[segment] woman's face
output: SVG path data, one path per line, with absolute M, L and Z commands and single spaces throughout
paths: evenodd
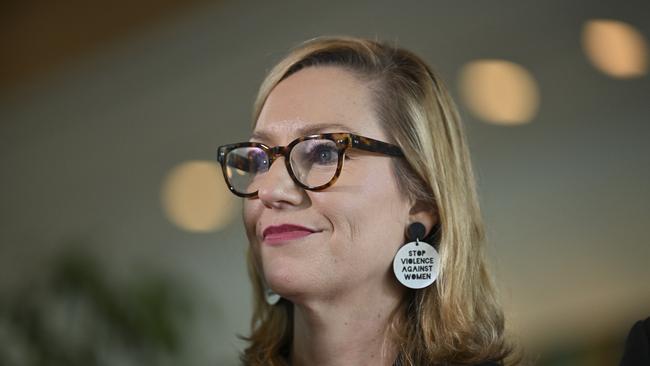
M 261 261 L 263 274 L 268 284 L 275 292 L 295 302 L 317 299 L 331 299 L 345 295 L 386 290 L 396 284 L 391 271 L 393 255 L 404 242 L 404 232 L 409 223 L 410 204 L 396 183 L 391 166 L 391 157 L 348 149 L 341 174 L 334 185 L 322 191 L 315 192 L 302 189 L 293 182 L 284 166 L 284 158 L 279 158 L 262 179 L 257 198 L 244 199 L 244 221 L 251 248 Z M 278 84 L 269 96 L 261 112 L 251 139 L 271 146 L 286 145 L 296 138 L 311 134 L 333 132 L 350 132 L 384 141 L 390 141 L 380 127 L 372 107 L 371 95 L 367 87 L 350 72 L 340 67 L 325 66 L 304 68 Z M 279 238 L 264 230 L 282 225 L 293 225 L 306 228 L 310 231 L 281 232 Z

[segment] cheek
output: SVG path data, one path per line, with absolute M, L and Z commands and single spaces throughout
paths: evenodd
M 353 194 L 344 191 L 338 192 L 320 192 L 314 196 L 314 203 L 321 208 L 323 213 L 329 220 L 333 229 L 333 243 L 329 248 L 334 259 L 348 256 L 355 257 L 383 259 L 387 256 L 391 257 L 403 241 L 404 231 L 408 221 L 408 206 L 406 201 L 398 191 L 391 172 L 387 166 L 380 166 L 373 169 L 363 170 L 359 169 L 346 177 L 341 183 L 341 188 L 348 184 L 358 185 L 363 188 Z
M 251 200 L 245 199 L 243 205 L 242 217 L 246 232 L 248 238 L 251 246 L 256 247 L 257 245 L 256 226 L 259 220 L 261 213 L 262 208 L 258 201 L 259 200 Z
M 358 207 L 354 207 L 354 202 L 346 201 L 342 201 L 340 205 L 328 212 L 322 212 L 330 223 L 331 227 L 332 241 L 327 247 L 331 258 L 340 258 L 345 256 L 354 250 L 354 243 L 358 240 L 360 232 L 360 218 L 358 212 Z

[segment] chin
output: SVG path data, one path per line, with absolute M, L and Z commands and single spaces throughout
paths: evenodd
M 270 288 L 279 295 L 292 301 L 299 299 L 319 288 L 318 276 L 315 276 L 315 267 L 306 268 L 304 261 L 295 264 L 295 260 L 290 260 L 287 258 L 270 258 L 264 260 L 264 275 L 267 283 Z

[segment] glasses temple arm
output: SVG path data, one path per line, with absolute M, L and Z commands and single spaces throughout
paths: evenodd
M 384 142 L 366 137 L 355 135 L 351 135 L 352 147 L 371 152 L 375 152 L 380 153 L 387 155 L 400 157 L 404 156 L 404 155 L 400 148 L 397 146 Z

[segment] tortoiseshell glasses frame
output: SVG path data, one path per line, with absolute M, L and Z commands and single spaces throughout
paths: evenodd
M 239 155 L 228 156 L 232 151 L 242 148 L 256 148 L 264 152 L 266 158 L 263 172 L 268 171 L 272 163 L 279 157 L 284 157 L 285 166 L 292 180 L 301 188 L 312 191 L 320 191 L 333 185 L 339 177 L 342 170 L 346 149 L 353 148 L 395 157 L 404 157 L 403 153 L 399 147 L 385 142 L 362 136 L 344 132 L 338 133 L 315 134 L 295 139 L 286 146 L 280 146 L 270 147 L 260 142 L 246 142 L 224 145 L 217 148 L 217 159 L 221 166 L 225 182 L 232 193 L 238 196 L 252 198 L 257 196 L 258 190 L 247 192 L 237 190 L 231 181 L 232 171 L 228 172 L 229 167 L 237 169 L 242 172 L 249 171 L 257 175 L 257 167 L 251 165 L 252 159 Z M 328 140 L 334 143 L 337 153 L 336 169 L 331 178 L 325 183 L 313 186 L 303 183 L 295 174 L 291 161 L 291 154 L 295 146 L 307 140 Z

